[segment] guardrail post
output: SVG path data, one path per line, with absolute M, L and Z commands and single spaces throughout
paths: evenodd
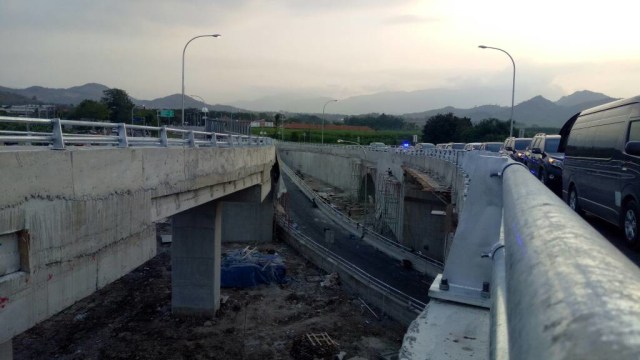
M 168 142 L 167 129 L 166 125 L 163 125 L 160 131 L 160 142 L 162 146 L 167 147 L 168 147 Z
M 128 141 L 126 131 L 126 124 L 124 123 L 119 123 L 118 126 L 118 147 L 123 148 L 129 147 L 128 146 Z
M 211 146 L 216 147 L 218 147 L 217 136 L 218 135 L 214 132 L 212 133 L 211 134 Z
M 188 134 L 188 141 L 189 147 L 196 147 L 195 142 L 195 137 L 194 132 L 192 129 Z
M 52 148 L 58 150 L 63 150 L 65 149 L 63 133 L 62 132 L 61 123 L 59 118 L 56 118 L 51 120 L 52 126 Z

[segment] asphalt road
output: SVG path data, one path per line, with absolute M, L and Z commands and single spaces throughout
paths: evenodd
M 289 195 L 288 206 L 289 215 L 300 231 L 338 255 L 376 278 L 414 298 L 426 303 L 428 299 L 428 288 L 433 280 L 415 270 L 404 268 L 399 261 L 390 257 L 367 244 L 356 235 L 351 233 L 327 217 L 319 210 L 313 207 L 309 200 L 285 174 L 281 172 Z M 325 229 L 330 229 L 334 231 L 334 241 L 331 245 L 325 241 Z

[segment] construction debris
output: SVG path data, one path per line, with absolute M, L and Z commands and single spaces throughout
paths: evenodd
M 294 340 L 290 355 L 297 360 L 306 360 L 323 359 L 330 360 L 339 354 L 339 344 L 332 339 L 326 332 L 315 334 L 308 333 L 300 336 Z
M 269 284 L 273 282 L 280 284 L 286 283 L 286 267 L 283 261 L 279 255 L 273 251 L 261 252 L 254 248 L 248 246 L 241 250 L 234 250 L 223 254 L 221 265 L 221 287 L 226 288 L 243 288 L 252 287 L 261 284 Z
M 339 287 L 340 283 L 339 282 L 339 275 L 336 273 L 332 273 L 330 274 L 325 276 L 323 281 L 320 284 L 321 287 L 328 288 L 335 288 Z

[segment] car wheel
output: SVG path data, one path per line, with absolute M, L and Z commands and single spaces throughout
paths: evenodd
M 577 213 L 581 215 L 583 214 L 583 212 L 580 207 L 579 204 L 578 199 L 577 192 L 574 186 L 571 186 L 569 192 L 568 198 L 567 200 L 569 207 Z
M 622 215 L 622 228 L 624 232 L 625 239 L 630 246 L 637 249 L 638 245 L 638 206 L 634 200 L 630 200 L 624 205 Z

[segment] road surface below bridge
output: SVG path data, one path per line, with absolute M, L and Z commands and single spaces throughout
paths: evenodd
M 353 234 L 326 216 L 316 207 L 309 200 L 297 187 L 286 174 L 282 173 L 289 196 L 287 212 L 290 218 L 299 231 L 374 277 L 412 297 L 426 303 L 428 299 L 428 289 L 433 279 L 415 270 L 404 267 L 401 262 L 377 250 L 360 239 L 359 234 Z M 325 229 L 334 230 L 334 241 L 330 244 L 325 241 Z

